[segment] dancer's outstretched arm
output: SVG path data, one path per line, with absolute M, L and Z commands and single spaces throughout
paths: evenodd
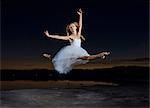
M 79 11 L 76 12 L 79 14 L 79 28 L 78 35 L 81 36 L 82 24 L 82 10 L 80 8 Z
M 85 42 L 85 38 L 81 35 L 82 27 L 82 13 L 83 13 L 80 7 L 79 11 L 76 12 L 79 14 L 79 27 L 78 36 L 80 36 Z
M 46 36 L 51 38 L 63 40 L 70 40 L 70 37 L 68 36 L 64 36 L 54 35 L 50 35 L 47 30 L 43 33 L 46 35 Z

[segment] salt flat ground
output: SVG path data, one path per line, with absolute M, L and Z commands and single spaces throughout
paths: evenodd
M 12 88 L 12 84 L 9 89 L 2 90 L 1 93 L 1 108 L 148 108 L 149 102 L 148 86 L 142 85 L 113 85 L 112 83 L 106 84 L 101 82 L 94 84 L 94 82 L 70 82 L 70 83 L 66 81 L 64 83 L 57 81 L 58 85 L 57 86 L 53 86 L 49 84 L 49 83 L 42 86 L 41 86 L 43 82 L 39 82 L 39 86 L 37 82 L 32 82 L 31 86 L 28 83 L 22 82 L 22 87 L 16 84 L 16 88 Z M 18 82 L 18 84 L 21 84 L 21 83 Z M 32 85 L 35 84 L 34 86 Z

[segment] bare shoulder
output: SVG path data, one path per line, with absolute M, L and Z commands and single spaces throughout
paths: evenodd
M 70 38 L 68 39 L 73 39 L 73 36 L 71 35 L 66 37 Z
M 69 38 L 71 39 L 75 39 L 76 36 L 74 35 L 70 35 Z

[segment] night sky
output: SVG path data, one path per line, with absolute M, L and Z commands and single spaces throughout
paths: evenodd
M 148 0 L 123 0 L 125 1 L 117 0 L 107 0 L 103 1 L 97 0 L 38 0 L 2 0 L 1 3 L 2 8 L 1 9 L 2 13 L 1 14 L 2 33 L 1 37 L 2 49 L 1 57 L 2 63 L 2 68 L 17 68 L 15 69 L 24 68 L 26 69 L 31 68 L 44 68 L 49 66 L 49 61 L 41 57 L 43 52 L 51 53 L 53 56 L 64 46 L 70 43 L 66 41 L 57 40 L 48 38 L 43 35 L 44 30 L 48 30 L 52 34 L 66 35 L 65 29 L 67 24 L 71 22 L 78 21 L 78 16 L 76 12 L 81 7 L 83 11 L 83 26 L 82 35 L 85 35 L 86 41 L 82 43 L 82 47 L 87 50 L 90 54 L 94 54 L 98 52 L 105 51 L 110 51 L 111 53 L 107 60 L 114 60 L 118 59 L 120 60 L 124 59 L 147 58 L 148 56 L 149 43 L 148 26 Z

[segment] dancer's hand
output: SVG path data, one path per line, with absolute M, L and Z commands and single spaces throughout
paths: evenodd
M 48 37 L 50 37 L 49 32 L 48 34 L 48 30 L 47 30 L 43 33 Z
M 80 15 L 82 15 L 83 12 L 82 12 L 81 8 L 76 12 Z

